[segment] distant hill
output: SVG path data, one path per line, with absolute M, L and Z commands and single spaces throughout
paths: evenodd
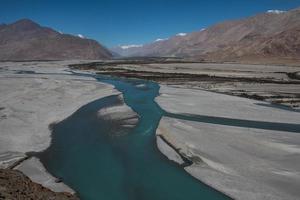
M 40 26 L 40 25 L 28 19 L 23 19 L 11 24 L 0 24 L 0 60 L 57 60 L 80 59 L 107 59 L 112 57 L 111 52 L 94 40 L 79 37 L 67 34 L 62 34 L 50 28 Z
M 125 46 L 118 46 L 110 48 L 110 51 L 113 52 L 113 56 L 116 57 L 125 57 L 137 55 L 148 55 L 141 52 L 139 52 L 144 50 L 142 45 L 127 45 L 129 46 L 123 45 Z
M 248 18 L 220 23 L 203 30 L 187 34 L 183 34 L 177 35 L 165 40 L 161 40 L 138 47 L 122 49 L 114 48 L 113 50 L 119 54 L 125 56 L 173 56 L 191 58 L 199 60 L 216 61 L 245 61 L 254 62 L 259 61 L 294 60 L 300 60 L 300 8 L 286 12 L 276 10 L 272 10 Z

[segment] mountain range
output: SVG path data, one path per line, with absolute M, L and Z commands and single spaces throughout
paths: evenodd
M 0 24 L 0 60 L 57 60 L 80 59 L 108 59 L 112 57 L 111 52 L 94 40 L 84 38 L 80 35 L 76 36 L 68 34 L 64 34 L 47 27 L 43 27 L 36 23 L 28 19 L 23 19 L 11 24 Z
M 300 60 L 300 7 L 286 12 L 285 11 L 273 10 L 240 20 L 226 21 L 202 30 L 186 34 L 179 34 L 168 39 L 158 40 L 149 44 L 132 46 L 121 46 L 110 49 L 121 56 L 171 56 L 189 58 L 206 61 L 234 61 L 241 62 L 288 60 Z
M 142 45 L 127 45 L 114 47 L 109 50 L 94 40 L 85 38 L 81 35 L 76 36 L 69 34 L 64 34 L 47 27 L 44 27 L 28 19 L 23 19 L 11 24 L 0 24 L 0 60 L 57 60 L 80 59 L 110 59 L 114 57 L 179 57 L 200 61 L 213 62 L 245 62 L 256 63 L 267 62 L 284 63 L 290 61 L 300 62 L 300 8 L 288 11 L 270 10 L 267 12 L 239 20 L 226 21 L 201 30 L 190 33 L 181 33 L 166 39 L 158 39 L 154 42 Z

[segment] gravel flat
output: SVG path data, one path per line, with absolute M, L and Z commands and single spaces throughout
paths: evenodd
M 90 77 L 76 76 L 72 75 L 68 68 L 68 64 L 79 61 L 55 61 L 51 62 L 1 62 L 0 65 L 0 159 L 0 168 L 14 168 L 19 170 L 37 182 L 56 191 L 61 191 L 72 192 L 72 189 L 61 183 L 56 183 L 54 178 L 48 174 L 41 163 L 36 159 L 32 158 L 22 162 L 28 152 L 38 152 L 45 149 L 50 145 L 51 139 L 51 132 L 49 128 L 50 124 L 58 122 L 66 118 L 82 106 L 97 99 L 116 94 L 121 94 L 111 85 L 101 83 Z
M 235 199 L 247 200 L 254 199 L 299 199 L 300 173 L 300 111 L 281 107 L 275 107 L 269 103 L 243 98 L 199 90 L 172 87 L 162 85 L 160 91 L 160 96 L 155 99 L 164 110 L 174 114 L 162 118 L 157 131 L 158 136 L 163 136 L 173 148 L 179 150 L 180 154 L 191 160 L 193 164 L 184 168 L 188 173 L 209 185 L 227 194 Z M 170 159 L 182 163 L 178 156 L 176 151 L 172 151 L 167 143 L 163 143 L 157 136 L 159 149 Z

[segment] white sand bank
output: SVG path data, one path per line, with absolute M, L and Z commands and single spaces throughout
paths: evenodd
M 48 173 L 41 162 L 37 158 L 33 157 L 29 159 L 21 163 L 21 164 L 14 168 L 21 171 L 26 175 L 31 178 L 31 180 L 44 186 L 50 189 L 55 192 L 67 192 L 72 194 L 76 193 L 74 191 L 62 182 L 59 181 Z
M 25 157 L 25 152 L 37 151 L 41 151 L 45 149 L 49 146 L 51 139 L 51 133 L 48 127 L 51 123 L 58 122 L 66 118 L 82 106 L 94 100 L 116 94 L 121 94 L 113 86 L 95 81 L 95 79 L 87 77 L 74 76 L 67 72 L 67 64 L 73 63 L 70 61 L 64 61 L 60 62 L 20 62 L 16 63 L 10 62 L 4 62 L 0 63 L 0 158 L 0 167 L 4 168 L 10 166 L 15 162 Z M 73 191 L 63 184 L 53 182 L 54 178 L 47 174 L 40 162 L 36 159 L 30 159 L 21 164 L 18 168 L 35 181 L 36 181 L 55 191 Z M 40 74 L 35 74 L 31 72 L 42 73 Z
M 195 177 L 209 185 L 231 196 L 236 199 L 246 200 L 255 199 L 289 199 L 294 200 L 299 199 L 300 173 L 300 133 L 293 132 L 233 126 L 208 123 L 163 117 L 156 133 L 162 135 L 184 155 L 194 162 L 194 164 L 184 169 Z M 253 121 L 300 124 L 300 113 L 261 105 L 267 103 L 242 98 L 207 92 L 199 90 L 183 89 L 173 88 L 166 86 L 162 86 L 160 91 L 161 95 L 156 100 L 162 108 L 169 112 L 220 117 Z M 168 150 L 159 140 L 159 149 L 169 158 L 176 161 L 176 152 Z

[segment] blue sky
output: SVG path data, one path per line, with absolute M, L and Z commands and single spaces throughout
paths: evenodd
M 92 38 L 109 47 L 124 44 L 141 44 L 153 41 L 158 38 L 166 38 L 181 32 L 189 32 L 196 31 L 214 24 L 225 20 L 236 19 L 249 16 L 272 9 L 287 10 L 300 6 L 300 0 L 207 0 L 203 1 L 199 0 L 108 0 L 83 0 L 79 1 L 75 0 L 16 0 L 0 0 L 0 23 L 10 23 L 22 18 L 29 18 L 45 26 L 48 26 L 65 33 L 76 34 L 81 34 L 89 38 Z

